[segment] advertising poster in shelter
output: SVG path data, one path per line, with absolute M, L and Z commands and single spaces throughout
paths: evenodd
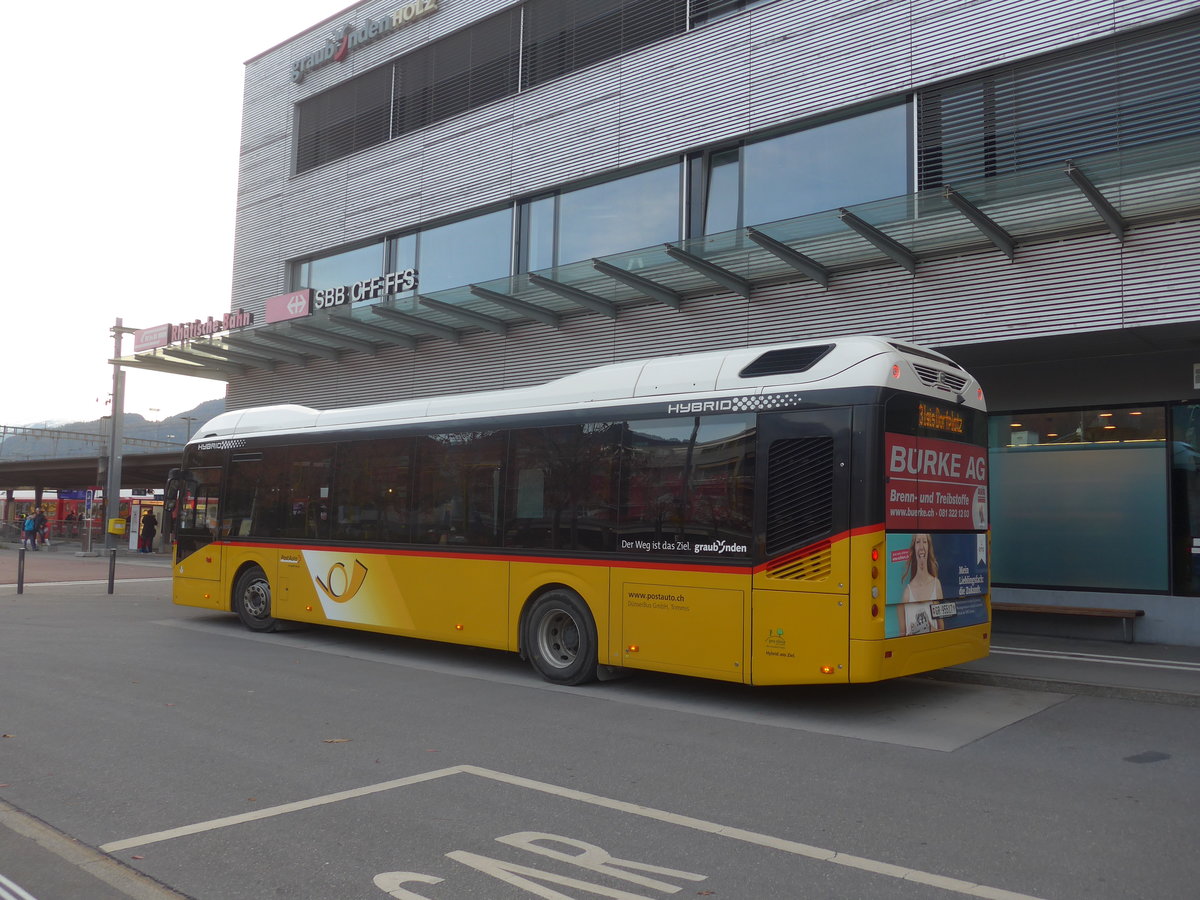
M 886 637 L 896 637 L 981 624 L 988 620 L 984 596 L 988 590 L 988 541 L 986 533 L 917 533 L 888 533 L 886 549 L 886 584 L 887 590 Z

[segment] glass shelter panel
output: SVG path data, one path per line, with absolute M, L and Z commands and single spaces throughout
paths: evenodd
M 1200 404 L 1185 404 L 1172 409 L 1172 429 L 1170 447 L 1173 564 L 1175 594 L 1200 595 Z
M 993 580 L 1001 585 L 1156 591 L 1168 590 L 1168 458 L 1163 407 L 1030 412 L 991 417 L 990 448 Z

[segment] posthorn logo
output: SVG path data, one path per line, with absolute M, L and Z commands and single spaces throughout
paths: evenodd
M 324 580 L 319 577 L 314 577 L 315 583 L 330 600 L 339 603 L 346 603 L 355 596 L 362 586 L 367 574 L 367 567 L 356 559 L 353 564 L 353 573 L 348 573 L 345 564 L 340 562 L 334 563 L 330 568 Z

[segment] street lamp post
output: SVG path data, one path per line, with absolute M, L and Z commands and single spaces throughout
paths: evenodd
M 123 319 L 117 318 L 111 332 L 114 337 L 114 356 L 112 362 L 113 368 L 112 419 L 105 491 L 106 528 L 105 547 L 110 551 L 117 547 L 116 536 L 110 532 L 106 524 L 120 517 L 120 498 L 122 469 L 123 415 L 125 374 L 119 362 L 122 352 L 122 337 L 128 333 L 134 333 L 136 329 L 123 327 Z

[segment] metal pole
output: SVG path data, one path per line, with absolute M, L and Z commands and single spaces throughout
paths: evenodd
M 110 554 L 108 578 L 107 593 L 111 595 L 114 591 L 115 570 L 117 551 L 115 547 L 110 549 Z
M 26 549 L 23 545 L 19 551 L 17 581 L 17 594 L 23 594 L 24 576 L 26 553 Z
M 108 523 L 120 516 L 120 501 L 122 460 L 124 372 L 120 365 L 114 361 L 112 403 L 112 421 L 105 493 L 105 548 L 115 551 L 118 536 L 109 533 Z M 123 319 L 117 318 L 113 329 L 114 341 L 114 360 L 118 360 L 121 356 L 122 338 L 126 330 L 122 327 Z

